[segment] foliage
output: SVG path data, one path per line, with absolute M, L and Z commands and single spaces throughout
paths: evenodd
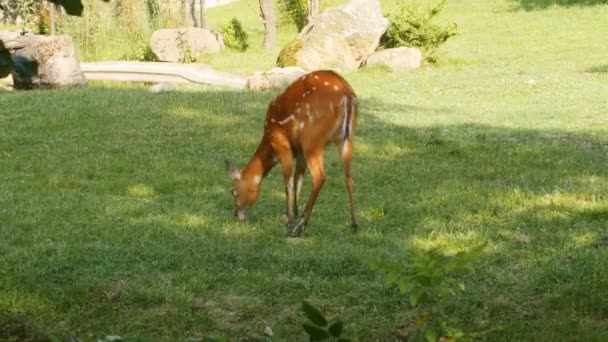
M 162 10 L 161 6 L 159 2 L 161 0 L 145 0 L 145 5 L 147 17 L 150 24 L 153 29 L 160 28 L 160 22 L 162 15 Z
M 155 0 L 114 1 L 107 4 L 101 1 L 90 0 L 84 2 L 84 10 L 82 16 L 56 16 L 56 29 L 58 34 L 67 34 L 72 36 L 81 61 L 110 60 L 126 60 L 149 61 L 155 59 L 149 46 L 149 39 L 154 29 L 166 19 L 159 1 Z
M 13 24 L 18 24 L 27 29 L 31 25 L 36 23 L 38 15 L 44 6 L 44 2 L 37 0 L 0 0 L 0 23 Z
M 156 61 L 156 57 L 153 52 L 150 45 L 148 39 L 143 38 L 139 40 L 132 43 L 127 47 L 127 51 L 121 56 L 120 60 L 143 61 Z
M 297 28 L 298 32 L 307 24 L 308 8 L 308 0 L 278 0 L 278 7 L 280 19 L 282 23 L 294 24 Z M 319 4 L 320 10 L 326 6 L 326 1 L 321 0 Z
M 248 36 L 247 32 L 243 28 L 241 22 L 236 18 L 232 18 L 229 22 L 221 27 L 221 32 L 223 37 L 224 43 L 227 47 L 234 49 L 240 52 L 245 52 L 249 47 L 248 40 Z
M 306 301 L 302 301 L 302 308 L 306 316 L 310 322 L 303 323 L 303 328 L 309 336 L 310 341 L 320 341 L 329 340 L 341 342 L 347 342 L 351 340 L 342 336 L 343 328 L 343 322 L 340 320 L 336 320 L 330 323 L 319 310 Z
M 299 32 L 305 26 L 307 18 L 308 8 L 308 0 L 279 0 L 278 3 L 279 17 L 281 22 L 286 23 L 295 24 Z
M 195 61 L 197 57 L 192 55 L 192 49 L 188 41 L 184 36 L 185 35 L 185 31 L 177 31 L 177 46 L 180 52 L 180 62 L 183 63 L 191 63 Z
M 422 9 L 412 4 L 403 4 L 395 14 L 388 14 L 387 16 L 390 21 L 390 25 L 381 40 L 381 45 L 386 48 L 392 48 L 404 46 L 411 47 L 415 47 L 420 48 L 428 61 L 433 62 L 435 50 L 442 44 L 457 33 L 457 26 L 454 22 L 446 26 L 438 26 L 431 21 L 443 10 L 446 0 L 441 0 L 435 7 L 428 9 Z
M 448 311 L 448 307 L 456 301 L 465 289 L 465 284 L 454 275 L 461 271 L 473 271 L 472 265 L 486 245 L 482 244 L 468 252 L 461 251 L 453 255 L 448 255 L 436 248 L 427 251 L 413 250 L 411 263 L 405 266 L 377 258 L 372 264 L 372 268 L 385 274 L 385 285 L 390 286 L 397 286 L 400 293 L 408 297 L 410 307 L 420 309 L 416 320 L 416 326 L 424 331 L 425 339 L 430 342 L 434 342 L 441 338 L 462 341 L 468 340 L 479 334 L 467 334 L 455 326 L 457 319 Z

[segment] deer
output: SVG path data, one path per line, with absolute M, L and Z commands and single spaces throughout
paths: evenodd
M 304 75 L 291 84 L 269 104 L 264 123 L 264 134 L 255 152 L 245 167 L 240 171 L 232 161 L 226 160 L 227 171 L 232 183 L 231 191 L 235 202 L 234 218 L 241 221 L 246 219 L 248 211 L 258 199 L 261 182 L 278 162 L 281 166 L 285 185 L 287 224 L 288 237 L 300 237 L 307 224 L 320 191 L 326 179 L 323 160 L 325 147 L 332 143 L 336 144 L 343 167 L 350 208 L 351 230 L 356 233 L 358 227 L 355 211 L 353 178 L 351 172 L 351 162 L 353 154 L 353 144 L 358 112 L 357 98 L 351 86 L 337 72 L 326 70 L 319 70 Z M 301 218 L 297 217 L 301 190 L 305 173 L 309 169 L 312 181 L 312 187 Z

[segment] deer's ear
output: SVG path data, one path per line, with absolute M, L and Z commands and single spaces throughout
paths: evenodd
M 228 175 L 232 180 L 240 180 L 241 176 L 241 175 L 240 171 L 232 161 L 226 160 L 225 162 Z

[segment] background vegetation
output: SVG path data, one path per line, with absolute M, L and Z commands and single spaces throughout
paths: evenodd
M 274 331 L 273 340 L 303 340 L 301 301 L 305 299 L 330 317 L 343 319 L 345 335 L 365 341 L 417 336 L 417 312 L 407 306 L 408 298 L 384 285 L 385 277 L 369 268 L 368 259 L 378 257 L 406 266 L 416 252 L 437 248 L 453 253 L 487 243 L 472 272 L 456 274 L 467 290 L 445 307 L 467 332 L 502 326 L 483 337 L 490 341 L 605 341 L 608 328 L 608 198 L 608 113 L 607 6 L 580 2 L 573 6 L 527 7 L 522 1 L 449 1 L 437 19 L 439 24 L 457 22 L 459 32 L 438 49 L 438 63 L 409 73 L 391 73 L 383 69 L 366 69 L 345 75 L 360 97 L 361 111 L 355 150 L 354 169 L 361 229 L 358 235 L 349 234 L 347 197 L 336 153 L 326 153 L 328 177 L 304 239 L 285 239 L 282 180 L 276 169 L 263 184 L 261 197 L 248 223 L 235 223 L 231 217 L 232 201 L 223 162 L 226 157 L 246 162 L 261 137 L 263 112 L 274 94 L 201 87 L 181 87 L 175 92 L 152 94 L 143 85 L 94 83 L 87 89 L 0 93 L 0 339 L 19 340 L 53 334 L 65 339 L 72 334 L 87 342 L 111 334 L 139 340 L 170 341 L 213 335 L 227 335 L 247 339 L 262 339 L 267 325 Z M 209 25 L 217 28 L 235 15 L 249 34 L 251 48 L 245 53 L 227 51 L 201 59 L 219 69 L 241 73 L 272 68 L 278 51 L 261 50 L 262 26 L 250 2 L 244 1 L 209 11 Z M 112 34 L 76 34 L 83 60 L 116 59 L 132 49 Z M 280 27 L 279 40 L 286 43 L 296 33 L 292 25 Z M 86 17 L 72 23 L 83 31 L 97 19 Z M 395 11 L 397 1 L 382 1 L 385 12 Z

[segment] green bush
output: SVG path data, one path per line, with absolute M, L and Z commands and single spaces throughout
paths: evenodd
M 395 14 L 388 14 L 390 25 L 381 40 L 381 46 L 388 48 L 392 48 L 404 46 L 411 47 L 417 47 L 422 51 L 427 61 L 431 62 L 435 61 L 434 54 L 436 49 L 448 39 L 457 33 L 457 26 L 454 22 L 446 26 L 440 26 L 432 23 L 433 18 L 435 17 L 443 10 L 446 0 L 442 0 L 439 4 L 430 9 L 421 9 L 411 4 L 402 5 Z
M 461 297 L 466 285 L 456 277 L 464 271 L 473 271 L 472 265 L 477 259 L 487 244 L 483 244 L 467 252 L 460 251 L 454 255 L 447 255 L 439 249 L 432 249 L 428 251 L 418 250 L 413 251 L 410 264 L 404 265 L 377 258 L 371 266 L 385 275 L 385 282 L 387 286 L 396 286 L 401 294 L 407 297 L 410 307 L 417 310 L 416 319 L 416 326 L 426 341 L 434 342 L 441 338 L 446 340 L 461 341 L 471 340 L 498 328 L 474 333 L 466 333 L 457 327 L 459 322 L 450 311 L 454 303 Z
M 230 22 L 225 25 L 221 27 L 221 31 L 225 45 L 230 48 L 234 49 L 240 52 L 244 52 L 249 48 L 248 40 L 248 36 L 247 32 L 243 29 L 241 24 L 239 20 L 233 17 Z
M 291 24 L 295 24 L 299 32 L 305 26 L 307 18 L 308 9 L 308 5 L 307 0 L 279 0 L 278 5 L 280 20 L 283 23 Z
M 278 0 L 278 4 L 279 18 L 281 23 L 291 24 L 295 24 L 299 32 L 307 24 L 308 6 L 308 0 Z M 320 11 L 327 6 L 326 0 L 320 0 L 319 3 Z

